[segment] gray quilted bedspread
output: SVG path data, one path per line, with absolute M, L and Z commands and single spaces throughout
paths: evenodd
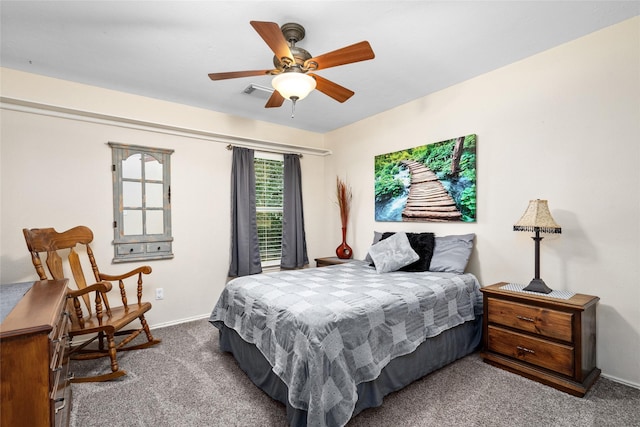
M 356 385 L 376 378 L 390 360 L 411 352 L 426 339 L 474 318 L 482 313 L 482 300 L 477 279 L 470 274 L 398 272 L 379 274 L 365 262 L 356 261 L 333 266 L 246 276 L 229 281 L 211 314 L 210 321 L 215 325 L 220 322 L 233 329 L 246 341 L 256 345 L 288 388 L 288 400 L 293 407 L 308 411 L 308 426 L 344 426 L 350 418 L 357 400 Z

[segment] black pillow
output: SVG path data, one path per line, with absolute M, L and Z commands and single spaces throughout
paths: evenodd
M 406 233 L 412 249 L 421 257 L 413 263 L 399 269 L 400 271 L 411 272 L 418 272 L 429 271 L 429 269 L 435 246 L 435 233 Z M 382 234 L 381 241 L 396 233 L 390 232 L 386 232 Z

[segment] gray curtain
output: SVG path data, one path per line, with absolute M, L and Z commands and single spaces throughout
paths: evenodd
M 281 267 L 289 269 L 302 267 L 308 263 L 304 223 L 302 196 L 302 192 L 301 173 L 299 155 L 291 154 L 284 154 L 284 181 L 283 204 L 283 225 L 282 244 Z
M 262 272 L 260 256 L 256 217 L 255 176 L 254 165 L 254 150 L 240 147 L 233 147 L 233 154 L 231 184 L 231 261 L 228 275 L 232 277 L 243 276 Z

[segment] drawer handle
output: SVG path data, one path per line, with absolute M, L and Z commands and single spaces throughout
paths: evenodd
M 59 403 L 57 402 L 62 402 L 62 405 L 58 407 L 55 408 L 55 413 L 57 414 L 60 410 L 64 409 L 66 405 L 65 398 L 59 398 L 54 401 L 54 402 Z
M 535 322 L 535 319 L 527 317 L 522 316 L 520 315 L 516 315 L 516 316 L 519 320 L 523 320 L 529 322 Z
M 516 348 L 521 352 L 529 353 L 531 354 L 535 354 L 535 351 L 521 346 L 517 346 Z

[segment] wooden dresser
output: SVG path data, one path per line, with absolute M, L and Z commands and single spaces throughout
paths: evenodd
M 534 295 L 527 293 L 500 289 L 507 283 L 498 283 L 481 289 L 484 303 L 483 346 L 482 357 L 486 362 L 545 384 L 576 396 L 583 396 L 600 375 L 600 370 L 596 366 L 596 308 L 598 297 L 580 294 L 575 294 L 569 299 L 550 298 L 544 294 Z
M 68 367 L 68 353 L 69 343 L 68 330 L 70 323 L 66 307 L 67 280 L 63 280 L 34 282 L 32 286 L 7 315 L 0 325 L 0 357 L 1 399 L 0 426 L 24 426 L 34 427 L 47 426 L 67 426 L 69 422 L 69 414 L 71 406 L 71 391 Z

